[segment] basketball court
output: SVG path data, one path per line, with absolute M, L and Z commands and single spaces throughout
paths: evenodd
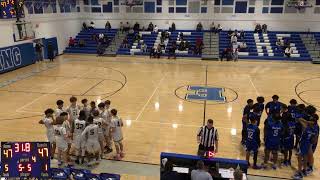
M 263 63 L 255 61 L 227 62 L 215 62 L 186 59 L 171 60 L 163 59 L 150 59 L 146 57 L 104 57 L 69 55 L 62 55 L 54 63 L 42 62 L 7 73 L 0 76 L 0 141 L 46 141 L 45 128 L 37 123 L 46 108 L 56 108 L 55 104 L 56 100 L 61 99 L 65 101 L 65 107 L 69 105 L 69 98 L 73 95 L 77 97 L 79 104 L 82 98 L 99 102 L 107 99 L 111 99 L 111 107 L 118 109 L 119 113 L 125 124 L 124 131 L 126 156 L 123 161 L 151 164 L 159 164 L 159 156 L 161 152 L 173 152 L 185 154 L 196 154 L 197 149 L 196 138 L 197 129 L 209 118 L 214 119 L 214 125 L 218 130 L 220 139 L 218 157 L 245 159 L 245 152 L 240 145 L 241 137 L 241 124 L 242 110 L 248 98 L 254 99 L 259 95 L 263 95 L 268 102 L 273 94 L 279 94 L 281 102 L 288 103 L 293 98 L 297 99 L 299 103 L 311 104 L 320 108 L 320 67 L 308 63 L 265 61 Z M 277 170 L 249 170 L 249 174 L 288 178 L 294 173 L 294 169 L 286 167 L 281 167 Z M 193 97 L 195 93 L 192 88 L 205 89 L 196 92 L 208 92 L 207 95 L 212 94 L 212 98 L 205 102 Z M 320 179 L 320 173 L 316 170 L 314 174 L 306 179 Z M 315 155 L 315 166 L 319 167 L 319 148 Z M 260 148 L 258 163 L 262 162 L 264 148 Z M 297 167 L 295 155 L 293 167 Z M 149 177 L 154 180 L 159 177 Z M 222 102 L 221 97 L 225 98 Z

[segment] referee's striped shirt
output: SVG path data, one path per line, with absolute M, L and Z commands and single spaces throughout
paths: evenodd
M 213 127 L 210 129 L 209 130 L 207 126 L 202 126 L 199 130 L 197 136 L 200 136 L 200 144 L 204 146 L 205 147 L 210 147 L 214 146 L 214 141 L 218 141 L 218 134 L 217 129 Z

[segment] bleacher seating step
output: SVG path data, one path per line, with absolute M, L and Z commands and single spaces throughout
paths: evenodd
M 320 58 L 318 57 L 319 58 L 314 58 L 312 61 L 313 64 L 320 64 Z

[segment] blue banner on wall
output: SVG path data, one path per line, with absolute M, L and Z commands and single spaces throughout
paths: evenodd
M 26 44 L 21 44 L 19 45 L 1 48 L 0 49 L 0 74 L 14 70 L 31 64 L 35 63 L 35 51 L 32 43 L 24 43 Z

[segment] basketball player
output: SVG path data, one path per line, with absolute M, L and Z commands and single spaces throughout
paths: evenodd
M 73 143 L 74 147 L 76 150 L 76 154 L 77 158 L 75 162 L 78 164 L 82 164 L 84 160 L 85 152 L 85 148 L 84 150 L 85 145 L 85 141 L 82 141 L 84 140 L 80 138 L 82 137 L 81 135 L 84 130 L 86 126 L 86 113 L 83 109 L 79 114 L 79 118 L 74 121 L 73 139 Z M 81 155 L 81 159 L 80 157 Z
M 279 102 L 279 96 L 277 95 L 273 95 L 272 97 L 272 101 L 268 102 L 265 107 L 266 114 L 269 116 L 271 115 L 271 116 L 275 113 L 280 113 L 281 107 L 281 105 L 284 103 Z
M 291 118 L 295 119 L 295 115 L 297 110 L 297 101 L 295 99 L 291 99 L 289 103 L 291 104 L 288 106 L 288 111 L 291 115 Z
M 78 118 L 80 110 L 81 109 L 79 105 L 77 105 L 77 98 L 73 96 L 70 99 L 70 103 L 71 103 L 67 110 L 68 114 L 69 112 L 70 119 L 72 122 Z
M 62 112 L 61 115 L 61 116 L 56 119 L 56 125 L 54 128 L 55 136 L 57 145 L 58 153 L 58 164 L 59 166 L 63 165 L 63 162 L 67 164 L 68 164 L 68 155 L 67 153 L 68 149 L 68 145 L 67 140 L 68 136 L 66 130 L 62 125 L 64 121 L 63 114 Z M 63 159 L 63 161 L 61 161 L 61 160 L 61 155 Z
M 302 118 L 298 118 L 299 121 L 302 126 L 302 133 L 300 141 L 298 147 L 298 170 L 295 175 L 294 173 L 293 179 L 303 179 L 303 176 L 308 176 L 307 171 L 308 155 L 313 152 L 312 151 L 311 144 L 312 146 L 312 138 L 314 134 L 314 132 L 313 128 L 314 124 L 312 120 L 306 120 Z
M 89 124 L 82 133 L 82 140 L 83 138 L 86 142 L 86 149 L 89 155 L 88 157 L 89 161 L 90 162 L 92 158 L 95 158 L 97 162 L 98 161 L 100 157 L 100 150 L 101 150 L 99 142 L 99 132 L 98 134 L 99 129 L 98 125 L 94 124 L 93 122 L 93 118 L 91 115 L 87 120 Z M 87 164 L 90 165 L 90 164 L 91 163 Z
M 314 114 L 313 117 L 314 127 L 313 125 L 314 136 L 312 140 L 312 150 L 311 154 L 309 154 L 308 166 L 307 173 L 311 174 L 312 173 L 314 169 L 313 170 L 314 158 L 314 154 L 316 150 L 318 142 L 319 136 L 319 127 L 318 123 L 319 117 L 317 114 Z
M 244 107 L 242 121 L 242 137 L 241 144 L 244 145 L 245 145 L 246 135 L 247 137 L 246 130 L 247 128 L 246 127 L 248 123 L 248 121 L 249 115 L 252 109 L 253 105 L 253 101 L 252 99 L 248 99 L 247 101 L 247 105 Z
M 111 112 L 112 117 L 111 124 L 111 128 L 112 136 L 115 146 L 117 155 L 116 153 L 116 156 L 114 158 L 118 160 L 119 160 L 124 157 L 124 149 L 122 141 L 123 139 L 123 135 L 122 130 L 123 124 L 122 119 L 117 116 L 117 111 L 116 109 L 112 109 Z
M 259 118 L 257 120 L 257 126 L 259 127 L 262 114 L 264 110 L 264 101 L 265 101 L 264 97 L 260 96 L 258 96 L 257 99 L 257 103 L 254 104 L 253 107 L 257 107 L 259 111 Z
M 40 124 L 44 124 L 47 130 L 46 135 L 47 133 L 47 138 L 50 143 L 51 147 L 51 159 L 55 158 L 54 157 L 56 146 L 56 141 L 54 133 L 55 118 L 54 120 L 53 113 L 54 113 L 53 109 L 48 109 L 44 112 L 45 114 L 45 115 L 44 119 L 40 120 L 39 123 Z
M 250 122 L 247 126 L 247 130 L 246 149 L 246 159 L 248 162 L 250 167 L 250 153 L 252 152 L 254 153 L 253 160 L 254 160 L 253 169 L 258 169 L 262 168 L 257 165 L 258 149 L 259 148 L 261 144 L 260 139 L 260 130 L 256 123 L 257 123 L 257 119 L 253 118 L 249 118 Z
M 293 119 L 291 114 L 288 110 L 287 106 L 283 104 L 282 109 L 282 117 L 281 121 L 283 125 L 283 129 L 282 146 L 284 156 L 284 160 L 283 165 L 286 166 L 291 166 L 292 151 L 294 147 L 294 134 L 296 130 L 296 123 L 295 119 Z
M 72 134 L 72 125 L 73 127 L 72 123 L 75 122 L 70 120 L 72 119 L 68 118 L 68 113 L 66 112 L 64 112 L 59 115 L 61 116 L 57 118 L 61 119 L 59 118 L 63 119 L 62 127 L 65 129 L 67 135 L 65 139 L 68 145 L 67 152 L 68 161 L 69 160 L 69 156 L 72 143 L 72 139 L 73 135 Z
M 62 112 L 64 112 L 63 106 L 64 102 L 62 100 L 58 100 L 56 103 L 57 107 L 55 114 L 55 117 L 59 117 Z
M 93 112 L 93 123 L 97 125 L 98 127 L 98 132 L 99 140 L 101 156 L 102 159 L 104 147 L 104 142 L 103 129 L 102 125 L 103 127 L 103 120 L 101 117 L 100 119 L 99 112 L 100 111 L 96 110 L 94 111 Z
M 302 125 L 299 120 L 297 119 L 306 117 L 305 108 L 306 108 L 304 104 L 301 104 L 297 105 L 296 111 L 294 117 L 295 115 L 296 124 L 297 122 L 296 126 L 296 130 L 295 135 L 296 135 L 296 139 L 294 147 L 296 149 L 298 149 L 298 145 L 301 138 L 302 132 Z
M 97 111 L 97 109 L 95 101 L 91 101 L 90 104 L 90 115 L 93 116 L 93 113 L 96 109 Z
M 278 153 L 280 146 L 280 139 L 282 135 L 282 123 L 280 122 L 281 118 L 280 113 L 274 113 L 271 118 L 271 115 L 265 122 L 265 128 L 264 132 L 265 136 L 265 153 L 264 162 L 262 166 L 264 168 L 266 168 L 266 164 L 268 163 L 270 152 L 272 152 L 273 163 L 272 167 L 275 171 L 277 168 L 276 164 L 277 164 Z
M 81 110 L 85 111 L 85 116 L 86 114 L 85 121 L 90 115 L 90 107 L 88 105 L 88 100 L 86 99 L 82 99 L 81 104 L 82 102 L 82 106 L 83 105 Z
M 111 122 L 112 116 L 110 110 L 112 109 L 110 108 L 111 102 L 110 100 L 106 100 L 105 103 L 105 110 L 107 113 L 107 117 L 106 124 L 110 126 L 106 127 L 105 135 L 106 145 L 105 147 L 106 151 L 105 153 L 111 153 L 113 151 L 112 146 L 112 140 L 111 129 L 110 131 L 111 127 Z

